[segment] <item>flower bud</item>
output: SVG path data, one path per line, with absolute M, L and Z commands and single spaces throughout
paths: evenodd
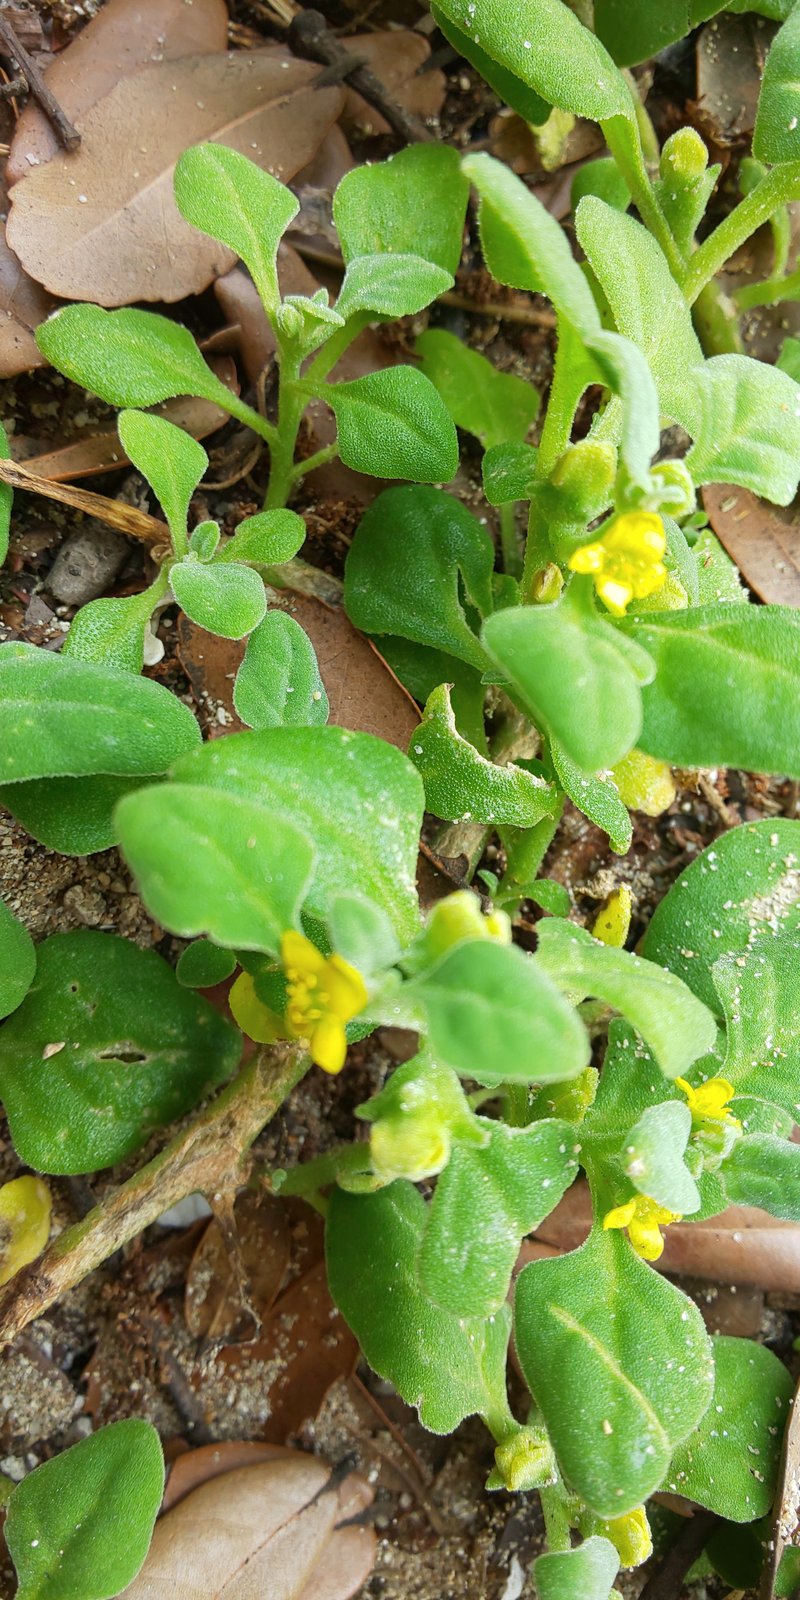
M 498 1445 L 495 1451 L 496 1472 L 492 1474 L 488 1486 L 494 1488 L 502 1487 L 510 1491 L 525 1491 L 550 1485 L 557 1480 L 554 1452 L 547 1436 L 541 1429 L 520 1426 L 511 1436 Z
M 612 501 L 617 468 L 617 453 L 615 447 L 605 442 L 587 439 L 569 447 L 560 458 L 552 473 L 549 487 L 557 497 L 558 514 L 561 519 L 585 523 L 600 514 Z
M 652 1539 L 644 1506 L 638 1506 L 625 1515 L 604 1522 L 597 1531 L 605 1535 L 615 1546 L 623 1568 L 628 1569 L 637 1567 L 644 1563 L 653 1553 Z
M 564 586 L 564 578 L 559 566 L 552 562 L 544 568 L 539 570 L 534 576 L 531 588 L 531 592 L 534 603 L 539 604 L 546 604 L 554 602 L 559 598 Z
M 668 459 L 654 464 L 651 469 L 651 476 L 660 491 L 658 509 L 676 518 L 681 518 L 692 514 L 696 508 L 696 488 L 691 474 L 683 459 Z
M 708 165 L 708 150 L 701 136 L 692 127 L 683 127 L 670 136 L 664 144 L 660 159 L 660 176 L 665 183 L 677 180 L 681 182 L 694 182 L 704 174 Z
M 511 942 L 511 924 L 508 915 L 501 910 L 494 910 L 485 916 L 476 897 L 468 890 L 457 891 L 438 902 L 431 913 L 424 941 L 426 954 L 431 962 L 437 960 L 453 947 L 466 940 L 493 939 L 505 944 Z
M 443 1123 L 441 1112 L 436 1108 L 429 1108 L 419 1113 L 382 1118 L 375 1122 L 370 1131 L 370 1153 L 374 1172 L 385 1184 L 401 1177 L 415 1183 L 436 1175 L 448 1164 L 451 1148 L 451 1138 L 449 1130 Z
M 670 767 L 666 762 L 652 757 L 635 747 L 628 755 L 612 769 L 612 777 L 624 805 L 652 817 L 660 816 L 674 801 L 676 792 Z

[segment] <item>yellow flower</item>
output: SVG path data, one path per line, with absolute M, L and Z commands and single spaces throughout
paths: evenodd
M 638 1506 L 625 1515 L 601 1523 L 597 1531 L 603 1533 L 615 1546 L 623 1568 L 632 1569 L 644 1563 L 653 1554 L 653 1544 L 644 1506 Z
M 717 1121 L 741 1128 L 741 1124 L 726 1104 L 735 1093 L 735 1088 L 729 1081 L 721 1077 L 711 1078 L 696 1088 L 686 1080 L 680 1077 L 675 1080 L 685 1095 L 694 1119 Z
M 659 1260 L 664 1248 L 664 1241 L 659 1228 L 681 1220 L 680 1216 L 659 1205 L 648 1196 L 638 1195 L 626 1203 L 611 1210 L 604 1216 L 603 1229 L 627 1229 L 631 1244 L 638 1255 L 648 1261 Z
M 19 1270 L 37 1257 L 45 1247 L 49 1238 L 51 1213 L 51 1199 L 48 1187 L 40 1177 L 29 1175 L 4 1183 L 0 1189 L 0 1285 L 7 1283 Z
M 286 1036 L 283 1018 L 264 1004 L 258 997 L 252 975 L 243 971 L 237 978 L 229 991 L 228 1003 L 235 1022 L 248 1037 L 258 1043 L 272 1043 Z
M 675 801 L 676 791 L 670 766 L 664 761 L 652 757 L 635 747 L 618 763 L 611 769 L 611 775 L 624 805 L 652 817 L 659 817 Z
M 287 981 L 286 1026 L 292 1037 L 308 1039 L 312 1060 L 328 1073 L 338 1073 L 344 1064 L 347 1046 L 345 1025 L 363 1009 L 367 1001 L 367 989 L 361 974 L 339 955 L 325 957 L 305 935 L 291 929 L 282 936 L 281 955 Z
M 666 537 L 662 520 L 656 513 L 637 511 L 618 515 L 605 530 L 602 539 L 577 549 L 569 559 L 569 567 L 576 573 L 593 575 L 597 592 L 611 612 L 618 616 L 624 615 L 631 599 L 643 599 L 661 589 L 668 575 L 663 560 L 666 547 Z
M 629 932 L 633 906 L 633 898 L 630 888 L 626 885 L 622 885 L 611 894 L 592 925 L 592 934 L 598 941 L 615 948 L 624 948 Z

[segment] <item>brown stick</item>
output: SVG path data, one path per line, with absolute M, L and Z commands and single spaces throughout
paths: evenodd
M 0 13 L 0 53 L 13 60 L 24 76 L 30 93 L 40 106 L 52 124 L 62 146 L 72 152 L 77 150 L 81 141 L 80 135 L 65 113 L 46 83 L 44 75 L 26 49 L 20 42 L 10 23 Z
M 150 544 L 164 544 L 169 542 L 169 531 L 166 524 L 148 514 L 91 491 L 87 491 L 34 474 L 22 465 L 3 458 L 0 462 L 0 481 L 16 488 L 28 491 L 70 506 L 91 516 L 127 535 Z
M 298 56 L 326 65 L 335 75 L 335 81 L 344 80 L 383 115 L 392 129 L 408 142 L 431 142 L 434 136 L 421 119 L 407 111 L 392 98 L 384 85 L 362 58 L 346 50 L 329 28 L 323 14 L 314 10 L 303 10 L 293 18 L 288 31 L 288 43 Z M 322 74 L 322 81 L 333 81 L 328 74 Z
M 196 1192 L 212 1195 L 241 1186 L 246 1180 L 251 1144 L 308 1069 L 309 1059 L 297 1044 L 264 1048 L 201 1114 L 157 1156 L 75 1225 L 61 1233 L 44 1255 L 16 1275 L 0 1293 L 0 1348 L 15 1338 L 23 1328 L 177 1202 Z
M 718 1519 L 711 1512 L 699 1511 L 687 1519 L 672 1547 L 658 1566 L 641 1592 L 639 1600 L 675 1600 L 680 1595 L 683 1579 L 701 1553 Z

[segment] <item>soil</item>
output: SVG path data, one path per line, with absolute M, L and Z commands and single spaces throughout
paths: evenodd
M 3 1397 L 0 1406 L 0 1470 L 15 1480 L 101 1423 L 132 1415 L 149 1417 L 162 1433 L 168 1457 L 188 1446 L 232 1438 L 275 1438 L 274 1385 L 286 1356 L 280 1341 L 258 1362 L 226 1363 L 224 1350 L 202 1348 L 187 1326 L 183 1299 L 193 1256 L 206 1222 L 153 1227 L 29 1328 L 3 1360 Z M 335 1466 L 355 1466 L 373 1486 L 378 1559 L 362 1594 L 393 1600 L 518 1600 L 543 1533 L 537 1498 L 485 1493 L 491 1442 L 478 1423 L 466 1423 L 448 1440 L 425 1433 L 411 1410 L 365 1367 L 343 1359 L 312 1414 L 295 1398 L 279 1429 L 279 1441 L 319 1453 Z M 655 822 L 638 815 L 630 855 L 611 856 L 604 835 L 569 808 L 543 869 L 568 887 L 575 917 L 588 923 L 613 885 L 629 882 L 636 905 L 635 940 L 677 873 L 729 825 L 766 816 L 797 816 L 797 786 L 728 771 L 684 776 L 675 805 Z M 0 893 L 36 938 L 85 926 L 118 933 L 175 961 L 182 946 L 147 916 L 116 850 L 77 860 L 61 857 L 36 844 L 0 809 Z M 405 1044 L 388 1033 L 356 1047 L 340 1079 L 313 1073 L 258 1141 L 257 1154 L 267 1167 L 289 1166 L 352 1136 L 354 1108 L 378 1088 Z M 75 608 L 55 603 L 47 578 L 61 543 L 83 518 L 20 493 L 16 498 L 10 561 L 0 573 L 0 636 L 58 649 Z M 1 408 L 5 426 L 41 452 L 94 431 L 114 414 L 49 372 L 41 370 L 8 383 Z M 547 385 L 554 337 L 547 323 L 473 314 L 457 306 L 440 309 L 436 319 L 486 353 L 497 366 Z M 337 578 L 364 502 L 362 485 L 330 473 L 313 479 L 296 508 L 309 518 L 304 558 Z M 491 144 L 498 104 L 464 62 L 450 60 L 441 134 L 461 145 Z M 209 734 L 223 734 L 230 719 L 220 701 L 201 692 L 179 651 L 174 618 L 166 612 L 159 627 L 165 655 L 151 672 L 185 699 Z M 748 1297 L 747 1326 L 796 1368 L 791 1342 L 800 1329 L 791 1296 Z M 331 23 L 347 31 L 417 22 L 425 9 L 414 0 L 379 0 L 358 7 L 345 0 L 320 5 Z M 57 1229 L 82 1216 L 125 1171 L 53 1182 Z M 205 491 L 193 510 L 231 525 L 257 507 L 260 467 L 224 490 Z M 510 306 L 523 317 L 537 306 L 488 282 L 475 257 L 467 257 L 456 290 L 471 306 Z M 231 21 L 244 38 L 280 37 L 269 4 L 232 0 Z M 742 1297 L 704 1287 L 696 1295 L 715 1330 L 741 1331 Z M 40 8 L 63 43 L 103 2 L 53 0 Z M 653 109 L 666 131 L 680 119 L 680 82 L 665 74 Z M 133 545 L 111 592 L 123 594 L 141 586 L 145 562 Z M 236 428 L 230 424 L 210 441 L 218 479 L 236 455 Z M 466 442 L 460 487 L 483 516 L 476 463 Z M 538 190 L 560 215 L 565 181 L 561 172 L 537 175 Z M 221 318 L 209 295 L 191 311 L 195 327 L 210 334 Z M 0 1131 L 0 1179 L 11 1178 L 20 1167 L 6 1133 Z M 301 1256 L 314 1218 L 291 1222 Z M 103 494 L 120 493 L 119 473 L 90 483 Z M 355 156 L 385 155 L 392 141 L 371 140 Z M 619 1580 L 626 1600 L 640 1593 L 643 1575 Z M 125 496 L 146 499 L 145 485 L 129 473 Z M 423 326 L 381 333 L 389 348 Z M 691 1589 L 697 1600 L 724 1593 L 714 1582 Z M 13 1573 L 1 1570 L 0 1590 L 12 1594 Z M 536 911 L 527 906 L 531 934 Z

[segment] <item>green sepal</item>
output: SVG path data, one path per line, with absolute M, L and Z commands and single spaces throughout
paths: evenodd
M 182 986 L 191 989 L 211 988 L 224 981 L 236 971 L 237 961 L 235 955 L 207 939 L 201 938 L 192 943 L 181 953 L 175 970 L 178 981 Z

